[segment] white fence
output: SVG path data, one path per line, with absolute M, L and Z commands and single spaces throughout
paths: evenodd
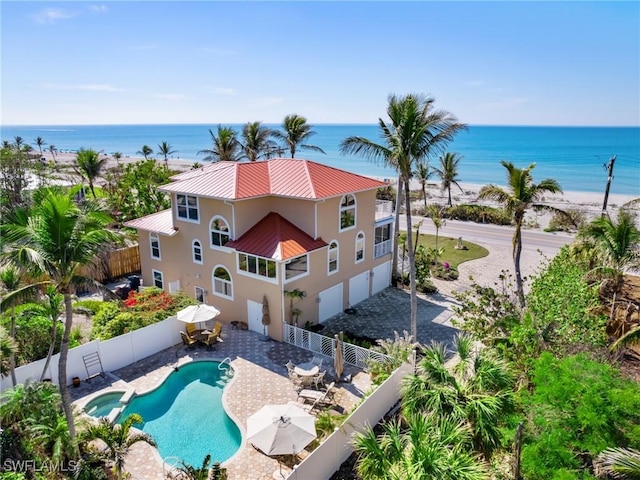
M 87 372 L 82 356 L 98 353 L 104 371 L 112 371 L 124 367 L 174 345 L 181 342 L 179 333 L 181 325 L 174 317 L 170 317 L 165 320 L 105 341 L 95 340 L 69 350 L 67 364 L 67 384 L 71 383 L 73 377 L 87 378 Z M 39 380 L 45 363 L 45 358 L 38 361 L 16 368 L 17 383 L 24 383 L 28 380 Z M 59 385 L 58 372 L 59 353 L 52 357 L 49 367 L 44 376 Z M 0 385 L 2 391 L 12 387 L 11 376 L 2 377 Z M 88 373 L 92 376 L 100 368 L 93 366 Z
M 292 325 L 284 324 L 283 341 L 297 346 L 304 349 L 333 358 L 335 350 L 335 339 L 312 332 Z M 364 348 L 343 341 L 343 359 L 345 363 L 356 366 L 360 368 L 366 368 L 368 360 L 372 359 L 381 362 L 388 362 L 392 359 L 384 354 Z
M 326 439 L 288 475 L 287 480 L 307 480 L 312 478 L 318 480 L 327 480 L 333 475 L 354 451 L 352 442 L 354 433 L 361 432 L 368 426 L 375 426 L 383 417 L 397 402 L 400 398 L 400 390 L 402 379 L 413 371 L 413 366 L 405 362 L 361 404 L 347 419 L 344 424 Z

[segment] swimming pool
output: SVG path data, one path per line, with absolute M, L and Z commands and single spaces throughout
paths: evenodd
M 139 413 L 145 422 L 135 426 L 153 437 L 157 444 L 161 458 L 176 457 L 187 464 L 197 467 L 201 466 L 205 456 L 210 453 L 212 462 L 223 462 L 230 458 L 241 446 L 241 434 L 239 428 L 227 414 L 222 406 L 222 393 L 232 371 L 228 365 L 221 366 L 220 362 L 206 361 L 198 361 L 186 364 L 170 374 L 158 388 L 146 394 L 134 397 L 125 407 L 118 418 L 119 423 L 132 413 Z
M 114 408 L 120 408 L 124 405 L 120 400 L 125 392 L 121 391 L 111 392 L 99 396 L 87 403 L 87 404 L 84 408 L 85 413 L 91 416 L 99 418 L 108 416 Z

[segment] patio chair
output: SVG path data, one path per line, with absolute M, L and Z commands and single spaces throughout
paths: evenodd
M 196 325 L 193 323 L 187 323 L 186 326 L 186 334 L 190 337 L 194 337 L 197 332 Z
M 206 346 L 207 350 L 215 350 L 215 345 L 216 345 L 218 341 L 219 335 L 214 332 L 211 332 L 203 342 Z
M 285 365 L 289 374 L 290 374 L 294 371 L 295 365 L 291 360 L 289 360 L 286 365 Z
M 324 386 L 324 377 L 326 373 L 326 371 L 321 371 L 323 372 L 320 372 L 312 378 L 312 381 L 316 389 L 318 389 L 322 386 Z
M 332 390 L 335 385 L 335 382 L 332 382 L 327 388 L 324 392 L 318 391 L 319 390 L 305 389 L 301 390 L 298 394 L 298 399 L 302 398 L 304 401 L 308 401 L 313 402 L 312 409 L 316 406 L 323 405 L 329 405 L 333 403 L 332 396 L 333 393 Z
M 315 356 L 314 356 L 311 362 L 313 366 L 318 366 L 318 368 L 321 368 L 323 362 L 323 358 Z
M 181 331 L 180 333 L 183 343 L 187 348 L 187 349 L 191 349 L 195 348 L 194 345 L 197 344 L 197 340 L 188 336 L 185 332 Z
M 292 370 L 290 371 L 289 372 L 289 378 L 293 384 L 295 388 L 299 389 L 304 387 L 303 378 L 301 377 Z
M 212 334 L 215 334 L 218 338 L 220 337 L 223 324 L 219 321 L 216 321 L 214 325 L 214 327 L 212 331 Z

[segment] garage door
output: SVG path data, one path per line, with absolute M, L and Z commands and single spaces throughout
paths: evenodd
M 385 288 L 389 286 L 391 281 L 391 262 L 387 262 L 385 263 L 374 267 L 373 272 L 374 275 L 372 289 L 372 294 L 375 294 L 381 291 Z
M 247 300 L 247 321 L 249 330 L 254 331 L 260 333 L 264 333 L 264 328 L 262 324 L 262 303 L 249 300 Z
M 349 305 L 353 306 L 366 299 L 369 297 L 369 271 L 362 272 L 363 273 L 351 278 L 349 281 Z
M 343 311 L 343 284 L 341 283 L 319 293 L 319 311 L 318 318 L 321 323 L 331 317 Z

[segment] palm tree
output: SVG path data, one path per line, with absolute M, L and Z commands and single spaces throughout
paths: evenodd
M 4 377 L 10 373 L 13 373 L 13 385 L 15 388 L 16 382 L 15 377 L 14 362 L 12 362 L 17 352 L 17 343 L 14 338 L 10 335 L 4 327 L 0 326 L 0 376 Z
M 158 153 L 164 156 L 165 166 L 169 167 L 168 166 L 168 155 L 170 155 L 176 152 L 168 142 L 164 141 L 162 143 L 158 145 Z
M 212 148 L 203 150 L 197 152 L 198 155 L 203 154 L 207 156 L 203 157 L 205 161 L 215 162 L 220 161 L 239 161 L 241 157 L 241 145 L 237 138 L 237 133 L 232 127 L 223 127 L 218 124 L 217 131 L 217 136 L 210 128 L 209 131 L 212 141 Z
M 404 189 L 406 205 L 406 224 L 408 229 L 412 226 L 411 213 L 410 181 L 414 167 L 417 163 L 427 161 L 447 143 L 452 140 L 456 133 L 467 126 L 458 122 L 455 116 L 445 110 L 433 110 L 434 99 L 420 94 L 411 94 L 400 97 L 394 95 L 390 96 L 387 111 L 390 124 L 379 118 L 380 132 L 385 144 L 378 144 L 363 137 L 349 137 L 341 142 L 340 149 L 342 153 L 361 155 L 376 161 L 381 161 L 397 170 L 399 174 L 398 185 L 400 198 L 400 189 Z M 417 293 L 415 271 L 415 256 L 412 241 L 412 235 L 407 235 L 407 245 L 409 254 L 411 299 L 411 335 L 417 341 Z M 394 274 L 397 278 L 397 236 L 399 232 L 399 208 L 396 208 L 396 235 L 394 241 Z
M 56 145 L 49 145 L 49 150 L 52 156 L 54 163 L 56 162 L 56 156 L 57 148 L 54 146 Z
M 46 288 L 46 292 L 40 305 L 43 315 L 51 320 L 50 344 L 45 363 L 40 378 L 40 382 L 44 379 L 48 369 L 56 344 L 56 337 L 59 318 L 64 309 L 64 298 L 61 294 L 57 293 L 53 285 L 48 285 Z
M 635 225 L 633 216 L 626 209 L 620 209 L 616 221 L 612 220 L 608 215 L 594 220 L 583 228 L 580 233 L 580 237 L 594 242 L 596 256 L 602 264 L 598 269 L 614 278 L 614 292 L 621 286 L 624 271 L 640 267 L 640 254 L 637 249 L 640 244 L 640 231 Z
M 434 257 L 434 262 L 437 266 L 438 262 L 438 257 L 439 251 L 438 247 L 439 237 L 439 229 L 445 225 L 446 221 L 443 215 L 443 209 L 440 205 L 431 204 L 429 210 L 428 208 L 429 215 L 433 223 L 436 230 L 435 240 Z
M 15 136 L 14 139 L 14 144 L 17 150 L 22 150 L 22 146 L 24 145 L 24 139 L 20 136 Z
M 525 308 L 525 297 L 520 262 L 522 247 L 522 226 L 526 210 L 531 207 L 551 209 L 552 208 L 538 203 L 543 197 L 545 193 L 563 193 L 559 184 L 555 179 L 544 179 L 538 184 L 533 183 L 531 170 L 535 167 L 535 163 L 521 169 L 514 166 L 511 162 L 500 161 L 507 171 L 507 190 L 493 184 L 482 187 L 478 194 L 478 199 L 487 199 L 496 201 L 501 204 L 514 219 L 515 227 L 513 238 L 513 256 L 517 293 L 521 307 Z
M 433 173 L 429 167 L 428 163 L 420 162 L 417 165 L 416 171 L 413 173 L 418 180 L 421 186 L 421 190 L 424 202 L 425 210 L 427 207 L 427 202 L 426 185 L 428 180 L 432 175 Z
M 147 161 L 149 156 L 153 154 L 153 149 L 147 145 L 143 145 L 142 149 L 136 152 L 137 155 L 143 155 L 144 159 Z
M 19 270 L 11 265 L 8 265 L 0 271 L 0 280 L 6 292 L 3 292 L 2 307 L 0 311 L 4 311 L 9 305 L 7 298 L 7 293 L 15 292 L 21 284 L 21 275 Z M 12 384 L 15 388 L 17 381 L 15 373 L 15 355 L 16 349 L 13 349 L 9 357 L 3 355 L 3 359 L 9 363 L 9 370 L 12 380 Z M 15 337 L 16 330 L 14 306 L 17 300 L 11 303 L 10 324 L 9 338 L 17 345 Z
M 261 122 L 249 122 L 244 125 L 242 132 L 242 142 L 241 147 L 243 151 L 243 157 L 253 162 L 261 158 L 266 158 L 268 153 L 273 150 L 276 146 L 275 142 L 271 139 L 273 132 L 270 128 L 263 126 Z
M 359 477 L 365 480 L 415 479 L 428 480 L 488 480 L 490 476 L 487 468 L 471 450 L 471 442 L 469 431 L 460 423 L 448 418 L 425 415 L 410 415 L 404 423 L 396 419 L 382 425 L 382 434 L 377 436 L 372 428 L 366 429 L 364 433 L 355 433 L 354 444 L 357 457 L 356 469 Z
M 208 480 L 211 469 L 210 466 L 211 459 L 211 455 L 207 454 L 203 460 L 201 467 L 194 467 L 188 464 L 182 462 L 178 468 L 180 473 L 175 477 L 180 479 L 189 480 Z M 170 478 L 174 478 L 173 474 Z
M 48 144 L 43 140 L 43 138 L 39 136 L 34 140 L 34 145 L 38 146 L 40 153 L 40 157 L 42 157 L 42 147 Z
M 463 191 L 462 187 L 458 184 L 458 165 L 462 157 L 455 153 L 448 152 L 440 157 L 440 168 L 433 167 L 435 171 L 441 179 L 441 190 L 443 191 L 448 190 L 448 205 L 452 207 L 451 186 L 453 185 L 457 186 L 462 193 Z
M 115 159 L 118 166 L 120 165 L 120 161 L 123 155 L 121 152 L 114 152 L 112 155 L 114 159 Z
M 78 174 L 88 182 L 91 191 L 94 198 L 96 198 L 94 187 L 94 181 L 101 176 L 102 171 L 107 162 L 107 157 L 101 157 L 102 152 L 98 152 L 91 149 L 87 149 L 81 148 L 77 154 L 74 163 L 74 168 Z
M 284 142 L 289 148 L 291 154 L 291 158 L 295 158 L 295 154 L 297 149 L 309 150 L 319 152 L 325 154 L 324 150 L 316 146 L 304 143 L 312 136 L 317 133 L 312 130 L 312 126 L 308 124 L 305 117 L 296 114 L 286 115 L 282 125 L 283 131 L 274 131 L 273 135 Z
M 100 418 L 97 424 L 90 424 L 81 434 L 82 441 L 102 440 L 106 445 L 106 450 L 104 453 L 104 457 L 113 464 L 114 472 L 118 480 L 122 480 L 124 463 L 130 449 L 135 443 L 142 442 L 146 443 L 155 448 L 156 444 L 152 437 L 144 433 L 131 433 L 131 429 L 134 424 L 139 424 L 143 422 L 142 416 L 134 413 L 126 418 L 123 422 L 119 424 L 111 422 L 108 418 L 104 417 Z
M 635 449 L 616 447 L 606 449 L 597 456 L 594 462 L 594 468 L 596 475 L 602 478 L 612 478 L 622 480 L 640 480 L 640 451 Z
M 402 389 L 402 399 L 403 413 L 408 416 L 423 413 L 449 417 L 455 422 L 462 422 L 470 430 L 474 449 L 483 454 L 486 459 L 490 459 L 492 453 L 500 444 L 501 435 L 498 428 L 499 420 L 512 409 L 514 377 L 507 363 L 486 348 L 482 349 L 475 345 L 470 336 L 458 335 L 454 340 L 454 350 L 456 358 L 453 364 L 448 362 L 446 347 L 442 344 L 435 342 L 425 349 L 423 360 L 418 364 L 415 375 L 405 378 Z
M 35 278 L 43 276 L 47 278 L 46 282 L 55 286 L 57 291 L 64 296 L 65 314 L 65 327 L 61 342 L 58 373 L 62 403 L 72 442 L 76 440 L 73 412 L 67 384 L 67 358 L 73 318 L 72 297 L 78 285 L 100 288 L 101 284 L 82 274 L 82 269 L 91 268 L 98 269 L 103 256 L 111 245 L 120 243 L 121 237 L 105 228 L 112 220 L 103 209 L 102 204 L 96 201 L 87 201 L 80 205 L 74 202 L 73 193 L 64 193 L 51 189 L 45 189 L 35 203 L 31 210 L 19 209 L 6 216 L 0 230 L 5 246 L 1 260 L 29 272 Z

